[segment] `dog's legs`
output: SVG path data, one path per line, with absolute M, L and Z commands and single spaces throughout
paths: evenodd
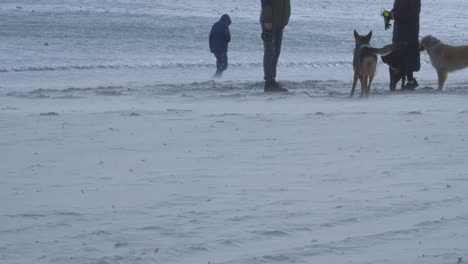
M 368 77 L 366 76 L 362 76 L 364 77 L 360 77 L 361 83 L 361 92 L 360 97 L 364 97 L 366 94 L 367 89 Z
M 390 91 L 395 91 L 398 83 L 402 78 L 403 74 L 402 73 L 399 69 L 395 69 L 390 67 L 389 69 L 390 75 L 390 81 L 391 79 L 390 86 Z M 402 84 L 404 85 L 403 82 Z
M 397 83 L 396 78 L 396 74 L 395 74 L 393 69 L 390 67 L 389 66 L 390 81 L 390 85 L 389 90 L 391 91 L 395 91 L 396 89 L 396 85 Z
M 350 97 L 353 97 L 355 93 L 355 91 L 357 84 L 358 78 L 358 74 L 359 73 L 355 72 L 354 77 L 352 89 L 350 95 Z
M 364 95 L 366 98 L 368 95 L 368 87 L 369 89 L 368 82 L 369 79 L 367 75 L 364 79 L 364 88 L 365 86 Z
M 373 81 L 374 77 L 374 75 L 370 75 L 369 77 L 369 81 L 367 89 L 367 96 L 368 96 L 370 95 L 371 85 Z
M 441 92 L 444 88 L 444 86 L 447 79 L 448 74 L 446 74 L 448 73 L 440 70 L 437 70 L 438 76 L 438 80 L 439 86 L 438 88 Z
M 362 97 L 364 92 L 364 78 L 361 76 L 359 76 L 359 80 L 361 85 L 361 90 L 360 97 Z

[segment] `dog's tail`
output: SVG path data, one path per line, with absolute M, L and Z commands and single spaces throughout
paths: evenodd
M 391 45 L 383 46 L 385 47 L 379 49 L 377 48 L 368 48 L 368 51 L 373 54 L 376 55 L 378 55 L 385 56 L 398 49 L 399 45 L 393 44 L 389 44 Z

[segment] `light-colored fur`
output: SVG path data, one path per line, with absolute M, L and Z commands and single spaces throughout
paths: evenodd
M 420 43 L 420 47 L 421 51 L 427 51 L 430 57 L 431 63 L 436 70 L 438 75 L 438 89 L 443 91 L 445 83 L 447 79 L 448 73 L 463 69 L 468 67 L 468 46 L 452 46 L 445 44 L 438 39 L 429 35 L 423 38 Z
M 361 36 L 354 30 L 355 42 L 354 56 L 353 60 L 354 76 L 353 84 L 350 96 L 351 97 L 355 96 L 354 95 L 358 79 L 361 84 L 361 96 L 369 96 L 370 92 L 370 88 L 373 80 L 376 74 L 377 64 L 377 54 L 382 55 L 386 55 L 390 53 L 395 49 L 395 45 L 388 45 L 381 49 L 374 48 L 369 45 L 372 35 L 372 31 L 366 36 Z

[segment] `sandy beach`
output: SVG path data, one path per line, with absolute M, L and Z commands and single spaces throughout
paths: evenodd
M 321 262 L 344 263 L 452 263 L 468 257 L 466 249 L 468 210 L 467 197 L 468 177 L 466 168 L 468 111 L 466 94 L 426 92 L 376 95 L 367 100 L 350 100 L 343 98 L 310 98 L 301 92 L 276 95 L 234 93 L 223 99 L 202 98 L 192 99 L 190 91 L 183 100 L 149 98 L 141 96 L 101 96 L 94 99 L 37 99 L 11 98 L 2 101 L 1 116 L 0 214 L 1 230 L 0 259 L 9 263 L 235 263 L 302 263 Z M 230 94 L 228 89 L 213 94 Z

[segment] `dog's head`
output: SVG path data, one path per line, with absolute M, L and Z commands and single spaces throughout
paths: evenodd
M 436 44 L 440 43 L 440 40 L 430 35 L 426 36 L 421 40 L 421 41 L 419 45 L 420 51 L 423 51 L 428 50 L 428 49 Z
M 369 44 L 372 37 L 372 30 L 368 35 L 364 36 L 360 36 L 356 30 L 354 30 L 354 34 L 356 46 L 356 48 L 362 47 L 360 46 L 364 45 Z

